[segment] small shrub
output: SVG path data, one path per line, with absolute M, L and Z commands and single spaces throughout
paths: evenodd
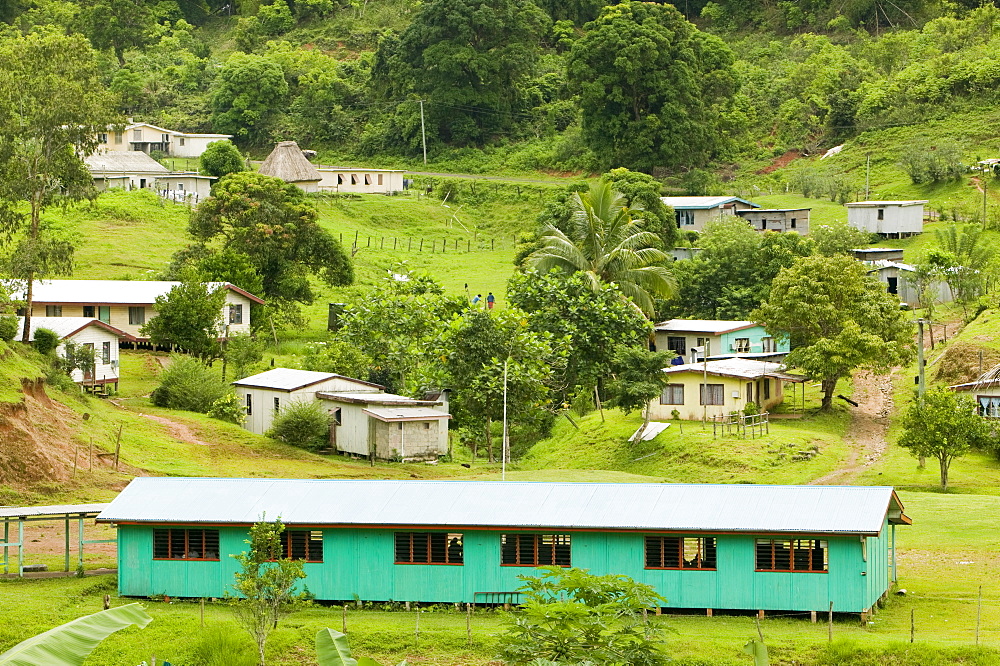
M 191 656 L 191 663 L 200 666 L 257 666 L 258 658 L 254 646 L 242 632 L 234 631 L 234 627 L 230 625 L 212 625 L 203 630 L 201 636 L 194 644 Z
M 275 418 L 271 429 L 266 434 L 270 437 L 291 445 L 313 451 L 327 447 L 328 442 L 330 423 L 330 416 L 319 403 L 300 401 L 290 403 L 283 407 Z
M 246 408 L 243 402 L 238 396 L 233 393 L 229 393 L 214 401 L 207 414 L 211 417 L 238 425 L 243 425 L 246 415 Z
M 18 318 L 13 316 L 0 316 L 0 340 L 8 341 L 13 339 L 18 334 L 19 330 Z
M 39 353 L 46 356 L 52 354 L 59 345 L 60 339 L 57 333 L 49 329 L 43 328 L 37 328 L 33 337 L 34 347 Z
M 155 389 L 151 396 L 154 405 L 164 407 L 204 413 L 209 411 L 214 403 L 229 392 L 229 386 L 210 369 L 195 359 L 188 357 L 175 357 L 173 363 L 161 373 L 160 386 Z

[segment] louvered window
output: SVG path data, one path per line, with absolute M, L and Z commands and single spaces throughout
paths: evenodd
M 395 536 L 395 564 L 441 564 L 460 565 L 464 563 L 463 542 L 463 535 L 459 533 L 425 532 L 397 532 Z
M 198 560 L 219 561 L 219 531 L 215 529 L 172 528 L 170 529 L 153 529 L 153 559 L 182 560 Z
M 507 566 L 571 566 L 571 537 L 567 534 L 529 534 L 513 533 L 501 535 L 501 564 Z

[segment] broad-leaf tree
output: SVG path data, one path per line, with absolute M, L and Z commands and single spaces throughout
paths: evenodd
M 608 385 L 609 399 L 606 403 L 612 407 L 616 407 L 627 413 L 637 409 L 642 411 L 645 429 L 649 422 L 649 402 L 661 395 L 671 377 L 662 371 L 668 366 L 675 355 L 672 351 L 651 351 L 645 348 L 624 347 L 618 349 L 613 360 L 615 370 L 612 381 Z
M 990 429 L 982 417 L 977 413 L 976 404 L 972 399 L 941 387 L 927 391 L 922 400 L 915 397 L 904 413 L 901 420 L 903 432 L 899 439 L 898 444 L 920 458 L 933 457 L 939 461 L 941 487 L 947 491 L 950 465 L 955 458 L 965 455 L 971 448 L 985 446 L 991 441 Z
M 794 348 L 785 361 L 805 371 L 809 377 L 820 380 L 823 393 L 822 410 L 830 409 L 838 380 L 856 369 L 884 371 L 909 360 L 913 353 L 913 324 L 900 309 L 895 297 L 887 293 L 883 284 L 866 274 L 866 267 L 848 256 L 840 255 L 833 257 L 812 256 L 800 259 L 788 268 L 782 269 L 773 282 L 768 300 L 752 313 L 752 319 L 762 324 L 771 335 L 780 339 L 791 339 Z
M 0 147 L 0 245 L 5 251 L 7 276 L 25 283 L 26 317 L 23 341 L 28 342 L 34 279 L 56 274 L 68 274 L 72 270 L 73 244 L 42 222 L 41 214 L 44 209 L 60 201 L 78 200 L 92 192 L 93 180 L 81 158 L 97 149 L 99 134 L 118 118 L 113 109 L 113 99 L 103 86 L 94 51 L 83 37 L 41 32 L 0 41 Z
M 232 556 L 240 566 L 240 570 L 236 572 L 233 587 L 235 594 L 230 600 L 236 619 L 248 632 L 258 648 L 261 666 L 265 665 L 265 649 L 268 636 L 282 618 L 297 606 L 306 603 L 306 594 L 294 591 L 297 583 L 306 577 L 302 560 L 291 560 L 281 546 L 281 535 L 285 527 L 279 518 L 272 522 L 262 520 L 254 524 L 246 541 L 250 550 Z
M 246 167 L 243 155 L 233 143 L 227 140 L 211 142 L 200 157 L 200 169 L 203 174 L 220 178 L 231 173 L 245 171 Z
M 436 353 L 441 362 L 440 385 L 456 388 L 451 404 L 460 425 L 486 441 L 489 462 L 494 462 L 492 424 L 503 420 L 505 387 L 506 383 L 506 411 L 509 423 L 524 422 L 551 403 L 550 380 L 560 369 L 565 341 L 554 341 L 551 334 L 532 331 L 526 314 L 512 308 L 501 310 L 468 310 L 460 317 L 453 319 L 444 335 Z
M 188 230 L 197 243 L 246 257 L 262 281 L 263 297 L 290 305 L 294 303 L 311 303 L 314 297 L 310 276 L 332 286 L 348 285 L 353 281 L 353 269 L 350 259 L 337 240 L 317 223 L 318 213 L 300 189 L 279 179 L 252 172 L 241 172 L 225 176 L 213 188 L 213 195 L 202 203 L 192 216 Z
M 953 224 L 935 231 L 935 237 L 938 247 L 927 253 L 927 261 L 938 269 L 949 286 L 956 301 L 960 303 L 964 310 L 973 301 L 986 293 L 991 265 L 995 257 L 995 251 L 984 235 L 980 226 L 976 224 L 957 225 Z
M 217 131 L 234 135 L 253 145 L 263 145 L 268 141 L 273 124 L 287 103 L 288 84 L 281 66 L 263 56 L 253 54 L 233 53 L 219 70 L 214 85 L 211 103 L 213 112 L 212 123 Z
M 812 254 L 815 247 L 811 240 L 794 233 L 761 233 L 739 218 L 710 222 L 697 242 L 701 250 L 693 259 L 676 262 L 673 267 L 678 282 L 677 297 L 667 305 L 669 315 L 695 318 L 743 320 L 768 297 L 774 278 L 782 268 L 791 266 L 797 258 Z
M 124 53 L 126 49 L 138 49 L 150 43 L 153 39 L 157 24 L 153 10 L 147 0 L 81 0 L 80 20 L 83 30 L 94 46 L 99 49 L 111 49 L 121 65 L 125 64 Z
M 521 84 L 532 72 L 537 56 L 539 38 L 547 28 L 548 18 L 532 0 L 430 0 L 421 5 L 410 23 L 397 42 L 389 41 L 384 48 L 391 46 L 395 54 L 380 53 L 381 58 L 394 61 L 386 76 L 396 81 L 386 81 L 386 87 L 398 94 L 410 91 L 426 101 L 425 112 L 429 135 L 447 142 L 479 143 L 496 132 L 510 127 L 519 104 L 518 93 Z
M 218 285 L 209 284 L 190 278 L 175 286 L 166 294 L 157 297 L 154 305 L 157 315 L 141 326 L 140 333 L 156 345 L 179 347 L 206 363 L 221 356 L 222 351 L 219 340 L 225 334 L 225 325 L 221 314 L 225 299 L 225 290 Z
M 659 247 L 659 238 L 655 233 L 645 230 L 641 221 L 634 219 L 621 194 L 613 190 L 611 181 L 603 181 L 584 194 L 576 193 L 571 198 L 573 214 L 566 232 L 552 225 L 545 227 L 542 236 L 542 246 L 528 258 L 528 264 L 543 274 L 554 267 L 569 274 L 580 273 L 592 290 L 597 291 L 613 283 L 639 312 L 649 317 L 654 311 L 654 297 L 667 298 L 675 294 L 675 285 L 671 272 L 664 266 L 669 257 Z
M 464 298 L 443 295 L 440 285 L 427 278 L 417 275 L 405 275 L 403 280 L 390 276 L 370 292 L 347 307 L 341 317 L 341 328 L 333 338 L 334 346 L 307 356 L 312 369 L 348 374 L 352 368 L 356 371 L 363 362 L 368 361 L 367 376 L 360 377 L 382 384 L 397 392 L 414 393 L 423 388 L 421 372 L 432 359 L 431 350 L 438 345 L 452 318 L 469 306 Z M 346 364 L 340 369 L 335 369 L 326 363 L 338 360 Z M 337 349 L 342 344 L 354 347 L 360 354 Z
M 566 275 L 558 271 L 542 274 L 530 271 L 515 274 L 508 283 L 507 292 L 511 304 L 528 314 L 530 327 L 535 331 L 550 333 L 556 339 L 569 339 L 565 371 L 560 382 L 564 401 L 581 392 L 590 393 L 612 373 L 615 354 L 622 348 L 646 348 L 652 329 L 650 323 L 621 298 L 621 292 L 613 285 L 604 286 L 595 292 L 584 277 L 578 274 Z
M 647 171 L 656 166 L 671 168 L 703 165 L 732 139 L 722 120 L 739 86 L 733 67 L 734 54 L 720 38 L 699 31 L 671 5 L 628 1 L 604 7 L 597 19 L 586 26 L 587 34 L 574 43 L 567 64 L 569 82 L 579 93 L 583 122 L 583 138 L 603 164 Z
M 667 602 L 651 586 L 637 582 L 624 575 L 595 575 L 582 568 L 543 567 L 541 576 L 520 576 L 524 584 L 518 589 L 524 600 L 517 613 L 506 615 L 507 627 L 499 642 L 502 660 L 510 665 L 529 665 L 541 660 L 559 664 L 628 664 L 632 666 L 658 666 L 669 663 L 663 630 L 644 622 L 644 614 Z

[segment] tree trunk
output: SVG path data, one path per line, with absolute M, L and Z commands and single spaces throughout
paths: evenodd
M 494 459 L 492 436 L 491 427 L 491 420 L 487 418 L 486 425 L 486 438 L 488 454 L 488 462 L 493 463 Z
M 944 456 L 939 459 L 940 471 L 941 485 L 943 490 L 947 491 L 948 487 L 948 483 L 949 463 Z
M 30 343 L 30 331 L 32 311 L 33 293 L 33 285 L 34 271 L 28 272 L 26 295 L 26 304 L 24 320 L 24 326 L 21 341 L 23 343 Z
M 823 393 L 823 397 L 820 411 L 828 411 L 831 409 L 832 405 L 833 394 L 836 388 L 837 378 L 831 379 L 823 379 L 821 382 L 821 389 Z

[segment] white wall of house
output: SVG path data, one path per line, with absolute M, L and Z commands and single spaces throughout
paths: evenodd
M 86 375 L 80 370 L 75 370 L 71 376 L 74 382 L 90 384 L 117 384 L 119 380 L 119 339 L 116 335 L 98 326 L 89 326 L 71 336 L 57 347 L 57 354 L 61 356 L 65 355 L 65 342 L 69 341 L 79 345 L 90 345 L 94 351 L 95 363 L 93 376 Z
M 170 155 L 178 157 L 200 157 L 205 150 L 211 143 L 231 138 L 230 136 L 217 134 L 195 134 L 179 133 L 174 136 L 172 141 Z
M 85 313 L 84 308 L 94 307 L 94 316 L 107 323 L 138 338 L 143 338 L 140 328 L 157 314 L 152 303 L 126 305 L 101 303 L 100 294 L 95 294 L 95 300 L 91 303 L 34 303 L 32 309 L 32 317 L 57 316 L 90 316 Z M 229 324 L 229 334 L 250 333 L 250 299 L 230 289 L 226 289 L 225 306 L 220 313 L 220 321 L 224 331 L 226 323 L 235 312 L 240 312 L 239 320 Z M 59 308 L 57 315 L 53 308 Z
M 329 411 L 333 415 L 339 408 L 340 412 L 339 425 L 334 425 L 336 444 L 336 448 L 339 452 L 365 456 L 369 456 L 369 437 L 370 417 L 361 411 L 368 405 L 360 404 L 325 401 Z
M 192 173 L 173 173 L 157 179 L 156 188 L 159 192 L 168 191 L 167 197 L 175 200 L 196 199 L 200 201 L 210 196 L 213 178 Z
M 922 203 L 907 205 L 895 204 L 891 202 L 877 202 L 881 205 L 847 205 L 848 225 L 854 228 L 868 232 L 891 236 L 917 234 L 923 232 L 923 223 L 924 209 Z
M 361 385 L 346 378 L 335 377 L 330 379 L 292 391 L 242 386 L 235 386 L 235 391 L 246 408 L 247 416 L 243 426 L 254 433 L 263 434 L 271 427 L 275 414 L 275 400 L 277 399 L 277 410 L 293 401 L 302 401 L 311 402 L 317 400 L 316 393 L 346 391 L 362 393 L 367 392 L 378 393 L 378 388 Z M 342 406 L 331 402 L 323 401 L 331 412 L 334 406 Z M 359 405 L 359 411 L 363 405 Z
M 335 169 L 319 167 L 318 170 L 322 177 L 317 190 L 327 192 L 356 193 L 384 193 L 402 191 L 404 187 L 403 179 L 404 171 L 394 170 Z

